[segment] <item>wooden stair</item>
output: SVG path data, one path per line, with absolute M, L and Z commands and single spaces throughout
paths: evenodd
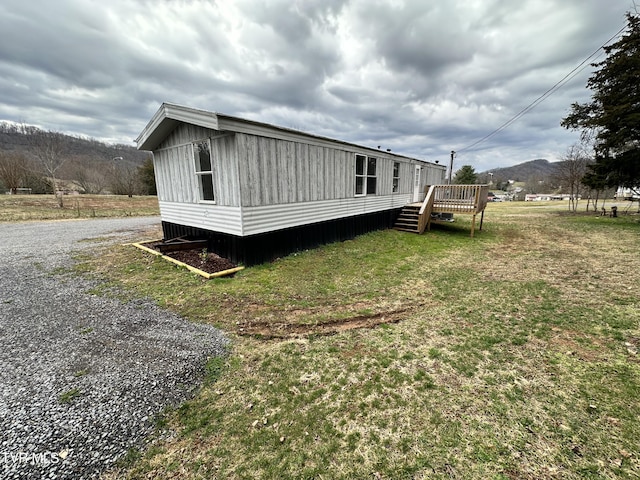
M 397 219 L 393 227 L 396 230 L 416 233 L 420 233 L 419 222 L 420 215 L 419 213 L 421 206 L 420 204 L 409 204 L 404 206 Z
M 395 223 L 393 229 L 420 234 L 430 229 L 432 219 L 431 214 L 456 214 L 461 213 L 473 215 L 471 230 L 471 237 L 473 237 L 476 223 L 476 216 L 480 213 L 480 231 L 482 227 L 483 219 L 487 201 L 488 185 L 477 185 L 430 185 L 422 203 L 411 203 L 404 206 Z

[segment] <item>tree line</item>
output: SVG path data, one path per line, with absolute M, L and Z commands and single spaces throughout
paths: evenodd
M 72 191 L 89 194 L 107 193 L 130 196 L 156 194 L 152 157 L 148 152 L 140 152 L 132 147 L 121 145 L 111 146 L 95 140 L 68 136 L 60 132 L 40 129 L 36 127 L 23 124 L 10 124 L 5 122 L 0 125 L 0 189 L 15 193 L 23 189 L 35 193 L 47 193 L 55 195 L 59 206 L 64 206 L 64 195 Z

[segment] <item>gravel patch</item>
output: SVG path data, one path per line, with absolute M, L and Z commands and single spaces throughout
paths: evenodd
M 224 354 L 228 341 L 220 331 L 210 326 L 194 324 L 143 299 L 126 302 L 90 293 L 97 281 L 59 271 L 73 265 L 72 252 L 94 248 L 98 244 L 130 241 L 143 230 L 159 226 L 159 217 L 0 224 L 0 466 L 0 479 L 72 479 L 95 478 L 121 458 L 132 448 L 142 446 L 146 437 L 154 430 L 154 417 L 168 406 L 176 406 L 191 396 L 201 381 L 206 359 Z

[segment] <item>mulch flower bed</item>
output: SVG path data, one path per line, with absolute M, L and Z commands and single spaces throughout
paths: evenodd
M 164 255 L 168 256 L 193 267 L 210 274 L 230 269 L 236 268 L 238 266 L 226 258 L 221 257 L 217 254 L 200 249 L 192 249 L 188 250 L 182 250 L 167 252 Z M 157 250 L 159 250 L 155 244 L 150 246 Z

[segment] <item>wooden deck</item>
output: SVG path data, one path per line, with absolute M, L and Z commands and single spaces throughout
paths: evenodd
M 480 215 L 480 230 L 481 230 L 483 217 L 487 202 L 488 185 L 431 185 L 428 190 L 423 203 L 412 203 L 405 206 L 398 219 L 395 228 L 401 230 L 414 232 L 420 234 L 429 229 L 433 219 L 432 214 L 448 213 L 453 214 L 468 214 L 473 215 L 471 230 L 471 237 L 474 236 L 477 215 Z

